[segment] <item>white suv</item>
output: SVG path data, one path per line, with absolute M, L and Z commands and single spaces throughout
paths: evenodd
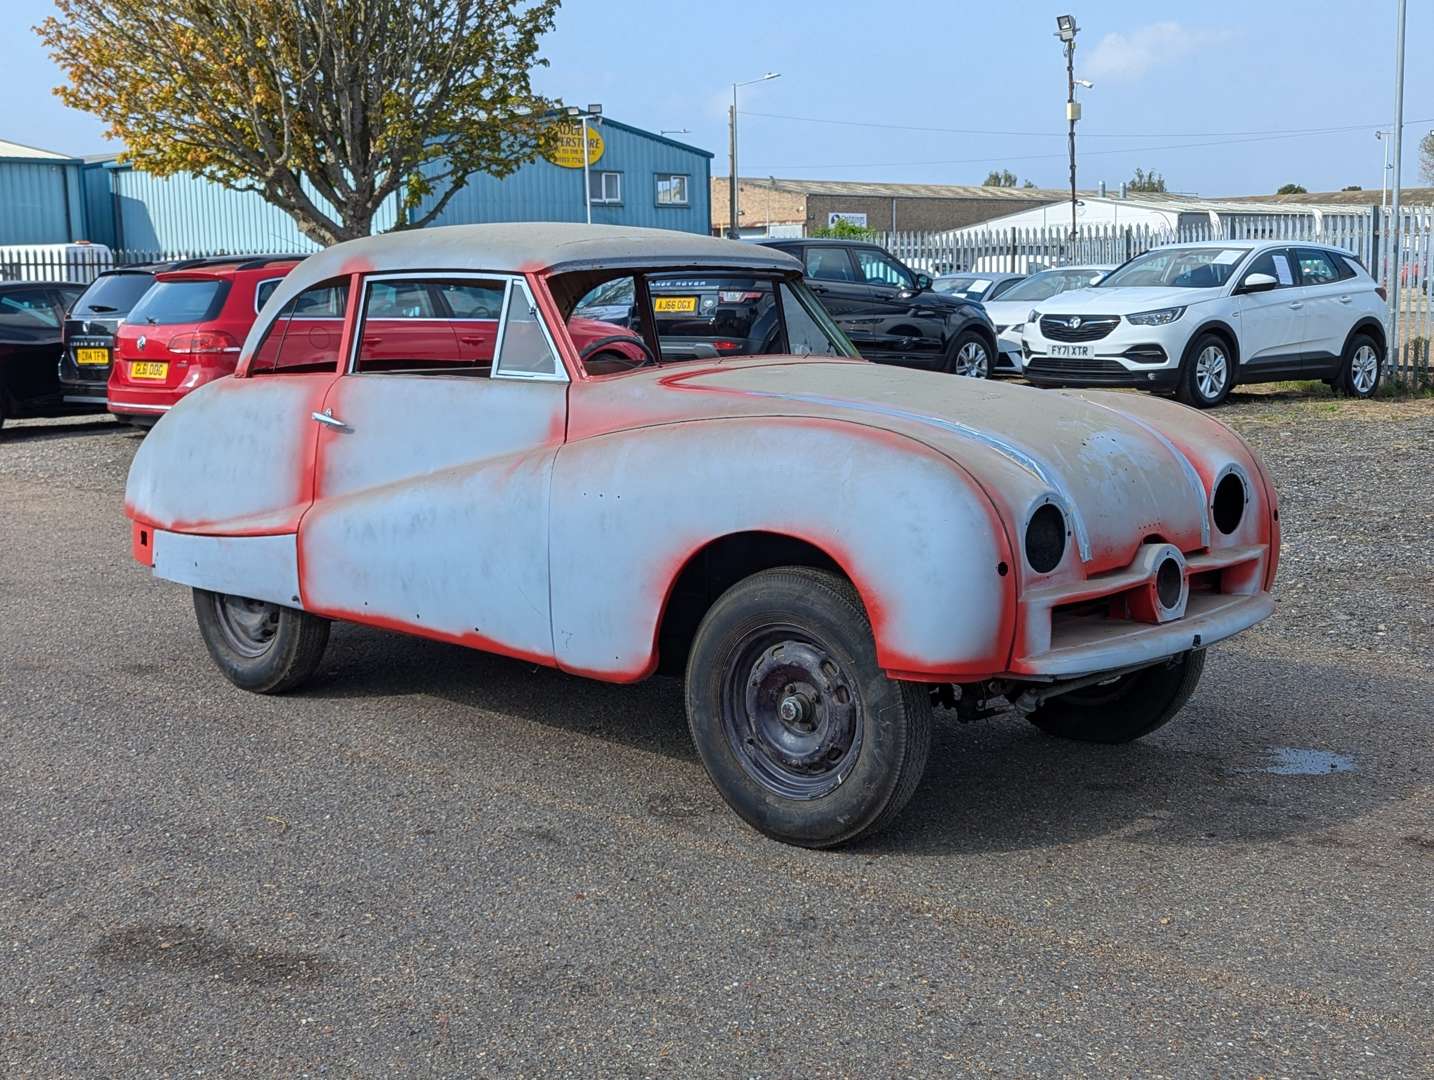
M 1204 409 L 1221 403 L 1236 383 L 1296 379 L 1321 379 L 1346 394 L 1368 398 L 1377 388 L 1386 345 L 1384 294 L 1352 254 L 1328 246 L 1271 241 L 1218 241 L 1158 248 L 1130 260 L 1090 288 L 1063 293 L 1031 309 L 1022 331 L 1023 374 L 1039 386 L 1127 386 L 1174 393 L 1184 402 Z

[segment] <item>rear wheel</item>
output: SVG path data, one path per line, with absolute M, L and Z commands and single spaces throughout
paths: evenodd
M 1216 335 L 1207 333 L 1200 336 L 1193 345 L 1182 367 L 1176 396 L 1183 402 L 1198 408 L 1209 408 L 1219 405 L 1227 397 L 1233 382 L 1233 364 L 1229 348 L 1223 339 Z
M 888 679 L 878 664 L 870 624 L 853 587 L 833 573 L 793 567 L 765 571 L 743 580 L 723 594 L 704 617 L 694 641 L 687 670 L 686 695 L 690 732 L 708 775 L 734 812 L 773 839 L 806 847 L 829 847 L 875 832 L 893 820 L 913 794 L 925 768 L 930 740 L 931 704 L 928 690 Z
M 320 664 L 328 641 L 330 622 L 301 611 L 274 604 L 195 588 L 192 594 L 201 636 L 212 659 L 229 680 L 242 689 L 265 694 L 278 694 L 295 688 L 307 680 Z
M 952 344 L 946 370 L 957 375 L 976 378 L 989 378 L 993 365 L 993 357 L 990 347 L 981 335 L 969 330 L 959 335 Z
M 1174 661 L 1120 676 L 1107 683 L 1090 686 L 1051 698 L 1029 715 L 1029 720 L 1047 734 L 1076 741 L 1110 744 L 1130 742 L 1154 731 L 1173 719 L 1194 692 L 1203 671 L 1205 651 L 1199 650 L 1186 653 Z
M 1347 346 L 1339 374 L 1332 384 L 1336 392 L 1359 398 L 1368 398 L 1374 394 L 1379 384 L 1381 375 L 1381 355 L 1377 343 L 1368 335 L 1358 334 L 1353 337 Z

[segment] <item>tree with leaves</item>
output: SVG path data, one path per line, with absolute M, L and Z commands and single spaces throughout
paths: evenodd
M 1361 185 L 1354 184 L 1346 186 L 1340 189 L 1345 192 L 1352 191 L 1362 191 L 1363 189 Z
M 1136 167 L 1133 178 L 1127 183 L 1127 190 L 1131 192 L 1156 193 L 1163 193 L 1167 190 L 1165 181 L 1162 175 L 1153 170 L 1147 171 L 1142 168 Z
M 533 92 L 530 71 L 547 63 L 538 56 L 539 38 L 553 26 L 558 0 L 57 0 L 57 13 L 35 28 L 68 80 L 55 92 L 66 104 L 101 117 L 109 135 L 125 142 L 124 161 L 158 176 L 192 173 L 233 189 L 255 191 L 293 217 L 301 233 L 323 245 L 370 234 L 379 209 L 396 196 L 400 226 L 422 226 L 434 221 L 471 175 L 507 176 L 542 151 L 556 134 L 551 116 L 555 103 Z
M 1306 194 L 1308 189 L 1298 184 L 1292 183 L 1288 183 L 1283 185 L 1277 190 L 1276 195 Z
M 1018 177 L 1008 169 L 990 171 L 981 186 L 1004 187 L 1017 187 Z
M 1426 183 L 1434 184 L 1434 131 L 1430 131 L 1422 138 L 1419 144 L 1419 168 L 1421 177 Z

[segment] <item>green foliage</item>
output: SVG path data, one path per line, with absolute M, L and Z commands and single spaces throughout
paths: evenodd
M 872 230 L 859 226 L 849 221 L 839 219 L 828 227 L 812 230 L 808 235 L 818 238 L 829 238 L 863 240 L 873 240 L 875 235 Z
M 1162 175 L 1153 170 L 1147 171 L 1141 168 L 1137 167 L 1131 180 L 1127 185 L 1127 190 L 1131 192 L 1158 193 L 1167 192 L 1166 183 Z
M 1420 175 L 1426 183 L 1434 184 L 1434 131 L 1430 131 L 1421 139 L 1418 150 Z
M 1287 183 L 1276 190 L 1276 195 L 1307 194 L 1307 189 L 1299 184 L 1291 183 Z
M 1355 185 L 1348 185 L 1342 188 L 1341 191 L 1362 191 L 1363 189 L 1361 185 L 1353 184 Z
M 990 171 L 981 186 L 1006 187 L 1015 187 L 1018 182 L 1017 176 L 1008 169 Z
M 420 226 L 434 219 L 469 177 L 480 172 L 505 177 L 539 153 L 552 140 L 551 103 L 531 90 L 530 72 L 547 62 L 538 57 L 539 38 L 552 28 L 560 0 L 55 0 L 56 13 L 35 28 L 68 81 L 55 92 L 67 105 L 97 115 L 126 147 L 123 159 L 159 177 L 189 172 L 235 189 L 255 191 L 292 216 L 304 234 L 324 244 L 369 234 L 377 209 L 394 196 L 401 202 L 401 224 Z

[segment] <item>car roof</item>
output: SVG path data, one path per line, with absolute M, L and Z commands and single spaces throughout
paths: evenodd
M 0 280 L 0 290 L 7 291 L 12 289 L 38 287 L 84 289 L 84 285 L 79 283 L 57 280 L 32 281 L 26 280 Z
M 780 238 L 760 241 L 759 246 L 778 248 L 786 246 L 861 246 L 878 248 L 881 246 L 873 241 L 853 238 L 809 237 L 811 238 Z
M 936 280 L 944 280 L 956 278 L 966 278 L 997 281 L 1012 278 L 1022 278 L 1030 275 L 1020 272 L 1012 272 L 994 271 L 988 272 L 969 270 L 951 271 L 938 275 Z
M 273 273 L 280 276 L 286 274 L 303 261 L 304 256 L 275 256 L 236 262 L 231 261 L 223 264 L 186 267 L 158 272 L 154 275 L 157 280 L 163 282 L 194 280 L 215 280 L 232 277 L 241 272 L 261 271 Z
M 263 266 L 278 261 L 300 261 L 308 256 L 300 253 L 264 254 L 210 256 L 130 264 L 101 271 L 97 278 L 125 274 L 141 274 L 154 275 L 195 268 L 228 267 L 232 269 L 244 269 Z

